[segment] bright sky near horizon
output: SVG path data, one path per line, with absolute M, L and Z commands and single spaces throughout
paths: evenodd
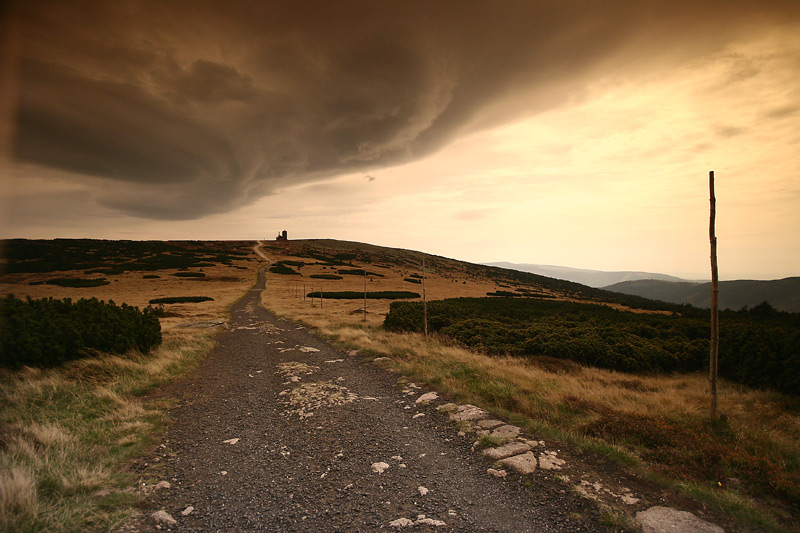
M 771 279 L 800 275 L 800 3 L 795 0 L 673 1 L 385 1 L 291 1 L 14 1 L 3 8 L 0 114 L 2 150 L 2 238 L 213 239 L 269 239 L 285 228 L 291 238 L 333 238 L 413 249 L 464 260 L 549 264 L 601 270 L 644 270 L 695 279 L 708 278 L 708 170 L 716 171 L 720 279 Z

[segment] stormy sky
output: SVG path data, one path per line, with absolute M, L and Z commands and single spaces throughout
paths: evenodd
M 57 237 L 229 239 L 271 237 L 283 228 L 296 237 L 330 237 L 412 248 L 474 261 L 504 260 L 603 269 L 643 269 L 703 278 L 707 256 L 707 171 L 718 172 L 720 263 L 723 278 L 800 275 L 800 4 L 790 1 L 372 1 L 37 1 L 8 2 L 2 10 L 2 109 L 4 237 Z

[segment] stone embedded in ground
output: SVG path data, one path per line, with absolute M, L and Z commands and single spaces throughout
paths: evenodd
M 459 421 L 468 421 L 484 419 L 488 417 L 488 413 L 482 409 L 470 404 L 466 404 L 457 407 L 457 411 L 450 414 L 449 416 L 450 420 Z
M 620 500 L 627 505 L 633 505 L 639 502 L 640 500 L 641 499 L 631 496 L 633 495 L 627 494 L 623 494 L 619 496 Z
M 155 489 L 167 489 L 171 488 L 171 484 L 167 481 L 160 481 L 155 485 Z
M 162 510 L 160 510 L 155 512 L 150 515 L 151 519 L 158 524 L 168 526 L 173 526 L 177 525 L 177 521 L 169 514 Z
M 311 347 L 303 346 L 298 348 L 299 350 L 300 351 L 306 353 L 311 353 L 318 352 L 321 350 Z
M 412 419 L 415 419 L 420 418 L 425 416 L 425 414 L 423 413 L 418 413 L 414 415 L 413 414 Z
M 561 470 L 561 466 L 565 464 L 564 460 L 558 458 L 555 452 L 548 452 L 540 453 L 539 458 L 539 467 L 545 470 Z
M 529 474 L 535 471 L 537 464 L 536 456 L 531 452 L 525 452 L 527 453 L 506 458 L 499 461 L 500 464 L 512 469 L 521 474 Z
M 429 392 L 420 396 L 415 402 L 417 404 L 426 404 L 439 398 L 437 392 Z
M 385 470 L 389 468 L 390 465 L 384 462 L 376 462 L 371 465 L 371 467 L 372 471 L 379 474 L 384 472 Z
M 478 426 L 483 429 L 493 429 L 499 426 L 504 425 L 504 422 L 494 419 L 485 419 L 481 420 L 478 420 L 477 423 Z
M 359 352 L 358 351 L 358 350 L 353 349 L 355 350 L 350 350 L 348 353 L 349 356 L 357 356 Z
M 482 454 L 493 460 L 497 460 L 504 459 L 511 456 L 521 454 L 530 450 L 531 448 L 527 445 L 521 442 L 512 442 L 499 447 L 484 449 Z
M 414 525 L 413 521 L 407 518 L 403 517 L 395 520 L 389 523 L 390 526 L 395 528 L 410 527 Z
M 714 524 L 707 522 L 688 512 L 666 507 L 659 506 L 655 506 L 643 511 L 636 513 L 636 520 L 641 524 L 644 533 L 680 533 L 684 532 L 701 533 L 724 533 L 724 529 Z
M 516 439 L 519 435 L 521 431 L 519 427 L 511 425 L 503 425 L 493 430 L 490 435 L 493 437 L 507 440 L 511 440 Z
M 489 468 L 488 470 L 487 468 L 487 473 L 495 477 L 502 478 L 504 478 L 503 479 L 507 477 L 507 471 L 502 469 L 498 470 L 497 469 Z
M 427 495 L 429 491 L 426 487 L 422 486 L 419 486 L 418 489 L 417 489 L 420 495 L 423 496 Z
M 230 439 L 223 441 L 223 443 L 233 445 L 237 444 L 239 442 L 240 438 L 234 438 Z
M 417 519 L 414 523 L 414 525 L 427 525 L 437 527 L 445 526 L 446 524 L 445 522 L 428 518 L 423 515 L 419 515 L 422 517 Z
M 194 507 L 192 506 L 187 506 L 182 512 L 181 510 L 181 515 L 186 516 L 187 516 L 190 514 L 194 511 Z

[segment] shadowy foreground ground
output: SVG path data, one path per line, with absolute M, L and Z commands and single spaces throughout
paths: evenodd
M 295 324 L 278 319 L 257 305 L 265 281 L 262 273 L 256 286 L 233 307 L 229 330 L 219 334 L 218 345 L 195 372 L 157 393 L 178 400 L 170 414 L 174 422 L 154 456 L 148 459 L 152 474 L 165 482 L 150 491 L 143 517 L 124 529 L 144 531 L 171 529 L 178 531 L 362 531 L 386 530 L 507 531 L 602 531 L 597 510 L 543 470 L 526 477 L 510 471 L 505 479 L 486 474 L 492 463 L 473 449 L 474 435 L 461 435 L 445 413 L 437 412 L 441 399 L 425 404 L 415 402 L 425 392 L 360 357 L 339 351 Z M 163 510 L 176 522 L 157 523 L 150 514 Z

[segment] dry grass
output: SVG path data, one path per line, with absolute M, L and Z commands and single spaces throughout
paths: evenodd
M 720 384 L 720 409 L 728 418 L 721 428 L 707 423 L 709 401 L 707 376 L 700 374 L 641 376 L 583 367 L 559 360 L 492 357 L 465 350 L 442 338 L 386 332 L 380 327 L 390 302 L 369 302 L 367 322 L 357 311 L 361 308 L 358 301 L 324 301 L 323 306 L 295 296 L 295 285 L 303 283 L 295 277 L 271 274 L 261 303 L 270 310 L 312 326 L 335 341 L 369 356 L 389 356 L 392 368 L 433 385 L 461 400 L 475 403 L 499 415 L 516 418 L 541 435 L 567 440 L 649 472 L 654 467 L 657 479 L 671 478 L 667 483 L 741 521 L 760 528 L 782 530 L 778 522 L 789 523 L 796 517 L 790 495 L 800 481 L 800 407 L 796 399 L 767 391 L 752 390 L 723 380 Z M 462 296 L 482 296 L 496 288 L 492 281 L 456 276 L 445 269 L 431 274 L 427 284 L 429 299 L 439 299 Z M 686 439 L 662 450 L 678 461 L 677 465 L 655 463 L 649 446 L 626 440 L 626 433 L 613 434 L 618 426 L 632 433 L 640 430 L 655 438 Z M 386 277 L 369 282 L 368 290 L 421 290 L 420 286 L 401 282 L 412 271 L 394 267 L 380 270 Z M 738 471 L 719 470 L 714 464 L 701 468 L 691 463 L 693 453 L 713 463 L 720 456 L 734 455 L 745 463 Z M 363 290 L 363 279 L 324 281 L 329 290 Z M 287 246 L 283 255 L 270 250 L 271 259 L 296 259 L 288 255 L 297 250 Z M 303 276 L 321 272 L 320 267 L 303 266 Z M 751 475 L 754 479 L 746 482 L 739 478 Z M 761 486 L 769 495 L 758 494 Z M 377 271 L 367 263 L 367 270 Z
M 213 346 L 213 330 L 180 328 L 179 324 L 226 317 L 231 304 L 253 286 L 259 262 L 238 261 L 249 270 L 232 269 L 226 266 L 203 268 L 210 280 L 205 281 L 169 276 L 170 270 L 157 272 L 162 278 L 143 280 L 141 272 L 110 276 L 111 285 L 83 289 L 41 285 L 30 286 L 27 282 L 52 277 L 46 274 L 5 276 L 0 284 L 0 293 L 13 293 L 18 297 L 97 298 L 146 308 L 149 299 L 163 296 L 206 295 L 215 298 L 213 302 L 164 306 L 175 316 L 161 318 L 164 343 L 145 356 L 134 352 L 118 356 L 105 355 L 74 361 L 60 368 L 48 369 L 25 368 L 16 372 L 0 371 L 0 530 L 21 532 L 107 530 L 117 527 L 135 512 L 133 506 L 140 496 L 131 490 L 140 480 L 126 468 L 135 459 L 150 450 L 165 423 L 164 404 L 144 403 L 138 398 L 152 388 L 182 375 L 195 366 Z

